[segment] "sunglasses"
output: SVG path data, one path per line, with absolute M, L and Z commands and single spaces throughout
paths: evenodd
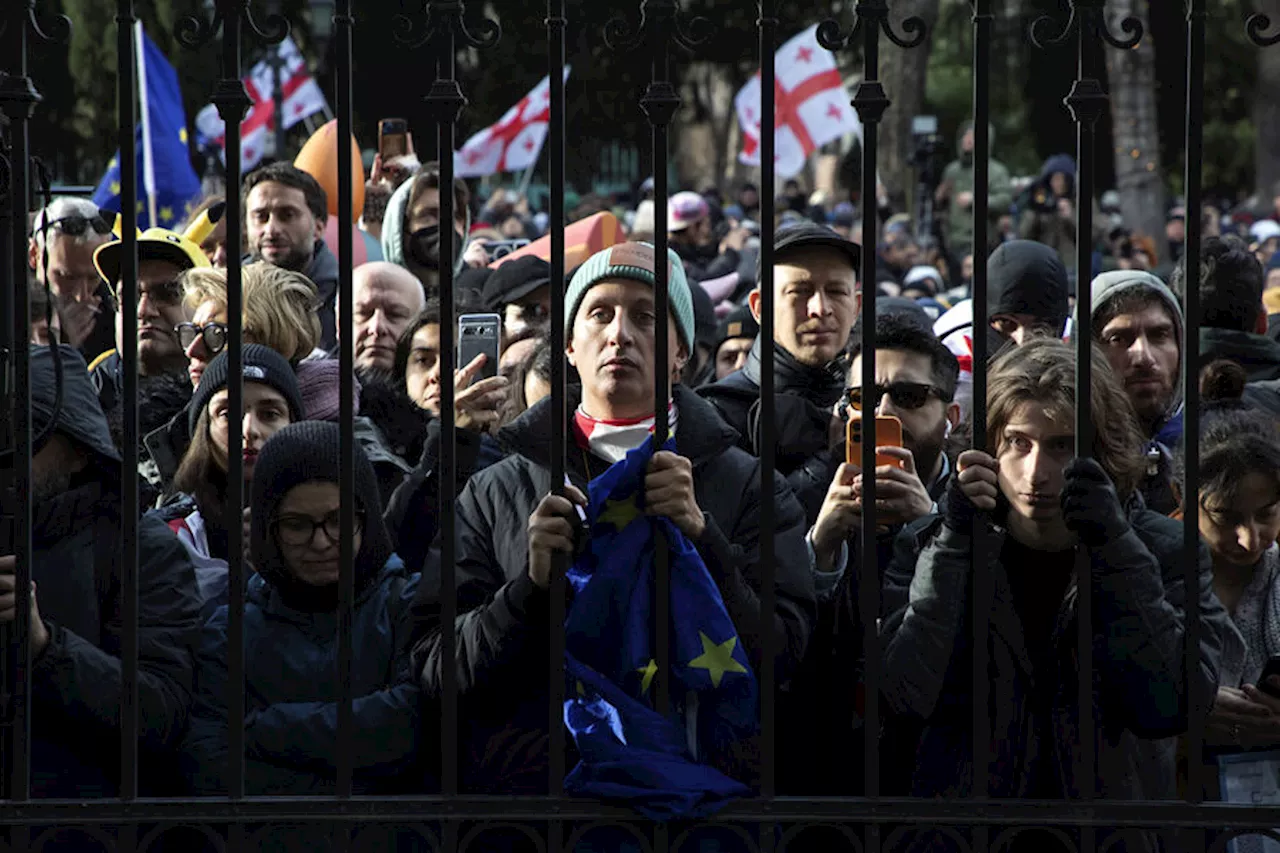
M 97 235 L 106 235 L 111 233 L 111 225 L 100 216 L 87 217 L 80 215 L 69 215 L 49 222 L 48 227 L 58 229 L 69 236 L 78 237 L 83 235 L 91 228 Z
M 888 396 L 896 408 L 903 410 L 915 410 L 921 408 L 932 397 L 944 399 L 942 390 L 931 384 L 906 381 L 898 381 L 883 385 L 875 385 L 874 397 L 870 409 L 877 409 L 884 396 Z M 863 391 L 862 387 L 846 387 L 843 403 L 849 409 L 860 411 L 864 409 Z
M 140 288 L 140 296 L 145 296 L 155 302 L 167 305 L 174 305 L 181 301 L 184 294 L 184 288 L 181 282 L 174 280 L 169 281 L 152 283 Z M 124 300 L 121 298 L 119 284 L 109 287 L 110 293 L 117 306 L 122 305 Z
M 228 326 L 218 322 L 209 322 L 202 326 L 189 322 L 184 322 L 174 327 L 184 351 L 196 341 L 197 337 L 201 338 L 204 346 L 210 356 L 216 355 L 223 350 L 226 345 L 228 337 Z

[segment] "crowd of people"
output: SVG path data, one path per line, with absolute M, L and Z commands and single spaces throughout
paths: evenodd
M 1280 326 L 1275 315 L 1278 224 L 1260 220 L 1247 238 L 1219 232 L 1205 238 L 1200 270 L 1156 269 L 1119 226 L 1099 238 L 1094 270 L 1075 269 L 1070 158 L 1051 160 L 1015 230 L 1007 171 L 992 164 L 988 329 L 972 329 L 972 131 L 939 189 L 946 245 L 918 238 L 902 217 L 882 217 L 879 245 L 860 247 L 857 211 L 784 188 L 773 246 L 773 340 L 761 339 L 759 191 L 746 185 L 729 205 L 714 192 L 677 191 L 667 202 L 669 258 L 656 257 L 651 184 L 622 216 L 627 238 L 594 254 L 559 282 L 535 253 L 491 267 L 492 241 L 539 237 L 547 218 L 504 190 L 478 204 L 463 181 L 444 188 L 435 164 L 375 164 L 361 226 L 381 243 L 382 257 L 354 269 L 350 329 L 338 323 L 339 260 L 322 239 L 330 203 L 314 176 L 281 162 L 248 174 L 238 197 L 207 199 L 183 233 L 153 229 L 138 235 L 136 364 L 123 361 L 121 246 L 106 215 L 81 198 L 60 198 L 34 216 L 31 244 L 33 420 L 52 431 L 33 456 L 32 793 L 43 798 L 113 796 L 119 773 L 123 477 L 123 442 L 137 440 L 143 514 L 138 527 L 140 778 L 144 794 L 225 794 L 229 776 L 228 566 L 234 541 L 243 543 L 247 794 L 310 794 L 334 791 L 339 757 L 335 634 L 339 623 L 341 346 L 350 342 L 355 362 L 354 603 L 351 621 L 355 790 L 371 795 L 438 791 L 440 700 L 451 681 L 461 701 L 457 745 L 463 790 L 498 795 L 548 790 L 551 579 L 579 556 L 599 517 L 592 484 L 648 442 L 661 416 L 674 440 L 647 460 L 636 514 L 666 521 L 712 580 L 751 671 L 775 650 L 779 794 L 844 796 L 863 792 L 865 672 L 877 657 L 881 793 L 932 797 L 972 795 L 984 774 L 993 796 L 1072 799 L 1088 788 L 1111 800 L 1174 799 L 1188 776 L 1177 760 L 1192 691 L 1216 697 L 1207 719 L 1211 756 L 1280 746 L 1280 678 L 1262 678 L 1280 638 Z M 456 483 L 441 484 L 441 382 L 441 272 L 452 268 L 456 312 L 500 315 L 501 362 L 487 379 L 483 354 L 455 371 Z M 243 416 L 231 424 L 225 203 L 243 206 Z M 847 423 L 865 415 L 898 421 L 902 446 L 877 447 L 874 566 L 863 562 L 864 471 L 846 452 Z M 973 741 L 973 577 L 988 574 L 994 595 L 986 646 L 991 743 L 980 752 Z M 1182 368 L 1185 323 L 1200 328 L 1199 482 L 1185 495 Z M 1076 649 L 1078 552 L 1092 571 L 1094 694 L 1082 701 Z M 1093 337 L 1090 453 L 1075 455 L 1076 334 Z M 456 610 L 442 600 L 441 503 L 454 495 Z M 759 744 L 747 737 L 718 770 L 751 788 L 759 784 Z M 1181 518 L 1189 496 L 1199 501 L 1198 587 L 1188 588 Z M 552 364 L 563 357 L 568 375 L 565 446 L 552 446 Z M 875 388 L 862 387 L 861 304 L 875 289 Z M 1188 674 L 1186 608 L 1194 595 L 1203 624 L 1198 672 Z M 123 434 L 123 375 L 139 374 L 139 434 Z M 0 622 L 15 619 L 14 558 L 0 556 Z M 875 648 L 865 647 L 865 578 L 880 588 Z M 669 264 L 669 315 L 656 316 L 654 286 L 660 263 Z M 667 413 L 654 412 L 655 370 L 673 379 Z M 760 491 L 766 441 L 779 473 L 771 496 Z M 771 505 L 773 554 L 761 554 L 762 506 Z M 862 251 L 877 251 L 878 281 L 860 281 Z M 762 404 L 762 370 L 771 347 L 774 401 Z M 571 219 L 613 207 L 614 199 L 586 198 Z M 1072 323 L 1076 298 L 1090 299 L 1091 327 Z M 987 336 L 989 364 L 973 365 L 973 336 Z M 551 456 L 561 453 L 568 482 L 553 489 Z M 553 287 L 564 287 L 564 319 L 549 316 Z M 987 371 L 987 399 L 973 401 L 973 372 Z M 1092 709 L 1095 743 L 1081 742 L 1081 713 Z M 696 721 L 699 705 L 675 696 L 675 714 Z M 455 221 L 441 222 L 441 191 L 453 192 Z M 550 323 L 563 322 L 565 352 L 551 350 Z M 454 257 L 441 257 L 441 228 L 454 228 Z M 1095 778 L 1080 777 L 1080 751 L 1093 751 Z M 913 844 L 949 847 L 953 838 L 919 833 Z M 973 409 L 986 407 L 986 435 L 972 435 Z M 1199 288 L 1199 316 L 1183 313 L 1188 289 Z M 748 672 L 730 657 L 713 682 Z M 456 612 L 453 660 L 441 624 Z M 700 728 L 690 724 L 689 755 L 698 760 Z M 656 324 L 667 324 L 667 351 L 656 351 Z M 624 688 L 644 702 L 649 681 Z M 583 757 L 570 737 L 566 768 Z M 1145 849 L 1141 833 L 1119 845 Z

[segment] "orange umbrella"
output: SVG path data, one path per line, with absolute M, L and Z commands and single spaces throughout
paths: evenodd
M 600 212 L 567 226 L 565 230 L 565 261 L 566 273 L 580 265 L 597 252 L 621 242 L 625 239 L 617 218 L 611 212 Z M 549 262 L 551 258 L 551 242 L 549 234 L 520 249 L 492 262 L 489 266 L 494 269 L 513 259 L 528 255 L 533 255 Z

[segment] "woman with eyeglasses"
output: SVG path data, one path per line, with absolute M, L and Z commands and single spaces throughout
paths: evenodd
M 226 506 L 227 487 L 232 469 L 229 457 L 229 437 L 232 429 L 241 429 L 243 478 L 247 486 L 254 479 L 257 459 L 268 439 L 283 427 L 303 420 L 303 403 L 292 368 L 278 353 L 262 345 L 250 344 L 243 348 L 243 419 L 239 428 L 231 423 L 227 356 L 223 352 L 213 359 L 192 399 L 188 412 L 191 442 L 179 466 L 161 512 L 193 558 L 206 610 L 211 609 L 225 593 L 230 523 L 243 523 L 240 517 L 228 518 Z
M 317 312 L 318 292 L 315 285 L 304 275 L 263 262 L 256 262 L 242 267 L 243 317 L 243 340 L 247 343 L 258 343 L 275 350 L 294 366 L 315 352 L 321 336 L 320 321 Z M 225 348 L 230 335 L 227 311 L 227 281 L 225 269 L 202 268 L 191 271 L 185 278 L 185 301 L 192 314 L 192 321 L 178 325 L 176 332 L 189 360 L 188 374 L 194 387 L 199 385 L 201 376 L 212 358 Z
M 410 793 L 425 788 L 417 771 L 419 693 L 410 671 L 408 609 L 418 585 L 418 575 L 405 570 L 384 527 L 375 477 L 367 458 L 356 445 L 354 484 L 341 483 L 340 430 L 337 424 L 309 421 L 280 429 L 265 445 L 257 463 L 252 492 L 251 553 L 256 574 L 249 582 L 244 614 L 246 725 L 245 790 L 249 795 L 333 794 L 337 771 L 340 682 L 337 667 L 342 536 L 341 509 L 343 498 L 354 501 L 354 525 L 350 532 L 354 596 L 351 618 L 352 661 L 349 673 L 354 715 L 349 744 L 356 794 Z M 206 624 L 197 660 L 196 694 L 183 760 L 196 793 L 225 795 L 229 760 L 228 675 L 229 608 L 221 605 Z M 291 834 L 290 849 L 310 849 Z

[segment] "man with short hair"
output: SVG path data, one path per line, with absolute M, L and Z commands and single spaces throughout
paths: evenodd
M 413 178 L 402 183 L 391 196 L 383 221 L 381 238 L 384 260 L 406 267 L 421 283 L 428 298 L 438 296 L 441 264 L 448 263 L 455 273 L 455 279 L 462 266 L 471 225 L 470 194 L 465 181 L 456 178 L 453 187 L 454 223 L 453 258 L 442 260 L 440 184 L 441 177 L 438 163 L 433 161 L 425 164 Z
M 843 354 L 862 302 L 857 275 L 861 249 L 824 226 L 805 222 L 777 231 L 774 249 L 774 342 L 775 423 L 769 432 L 775 442 L 777 469 L 787 477 L 812 524 L 832 476 L 827 452 L 830 415 L 844 388 L 847 366 Z M 698 391 L 715 406 L 727 423 L 739 433 L 739 446 L 759 457 L 765 432 L 760 422 L 761 341 L 758 337 L 742 370 Z M 750 309 L 758 324 L 764 300 L 758 286 L 747 296 Z
M 1072 347 L 1044 337 L 1008 350 L 990 367 L 985 448 L 962 453 L 942 511 L 907 527 L 884 580 L 880 653 L 886 742 L 904 744 L 882 756 L 885 794 L 962 799 L 975 793 L 982 778 L 994 798 L 1070 799 L 1087 789 L 1113 801 L 1177 799 L 1176 738 L 1194 726 L 1189 695 L 1213 695 L 1227 615 L 1213 593 L 1210 554 L 1199 546 L 1197 586 L 1187 589 L 1182 524 L 1129 501 L 1142 477 L 1141 437 L 1131 405 L 1100 352 L 1093 354 L 1091 408 L 1093 440 L 1087 457 L 1075 458 L 1076 360 Z M 978 640 L 986 648 L 990 721 L 990 764 L 979 765 L 973 742 L 973 589 L 980 572 L 990 580 L 989 636 Z M 1079 695 L 1076 572 L 1081 566 L 1092 573 L 1093 697 Z M 1197 595 L 1203 626 L 1193 681 L 1189 681 L 1186 662 L 1187 598 Z M 1081 705 L 1094 719 L 1097 737 L 1091 744 L 1080 741 Z M 931 832 L 918 839 L 918 849 L 955 849 L 950 840 Z M 1093 777 L 1079 777 L 1081 748 L 1093 752 Z M 975 553 L 974 524 L 983 525 L 982 554 Z
M 958 157 L 945 168 L 935 195 L 935 201 L 943 216 L 947 250 L 951 256 L 957 258 L 976 251 L 987 251 L 988 247 L 974 246 L 973 214 L 976 172 L 975 163 L 976 132 L 973 121 L 967 121 L 961 126 L 958 144 Z M 999 231 L 995 223 L 1003 214 L 1007 214 L 1013 200 L 1012 186 L 1008 169 L 1003 163 L 991 156 L 988 173 L 988 211 L 991 222 L 989 233 L 994 240 Z M 992 126 L 989 135 L 989 143 L 993 151 L 995 146 L 995 134 Z
M 1200 297 L 1200 343 L 1202 363 L 1222 358 L 1234 360 L 1244 368 L 1250 382 L 1280 379 L 1280 342 L 1267 337 L 1267 317 L 1262 308 L 1263 278 L 1262 266 L 1240 239 L 1233 237 L 1205 239 L 1202 245 L 1199 277 Z M 1184 260 L 1176 267 L 1171 285 L 1174 292 L 1185 292 L 1188 283 Z
M 904 284 L 906 276 L 915 264 L 919 254 L 919 247 L 914 237 L 904 231 L 886 236 L 879 248 L 877 259 L 877 285 L 891 285 L 891 295 L 896 296 Z
M 403 267 L 384 261 L 376 261 L 360 265 L 353 270 L 352 307 L 352 332 L 354 361 L 357 371 L 381 371 L 389 373 L 394 367 L 399 340 L 409 326 L 425 307 L 426 301 L 420 282 Z
M 578 269 L 565 296 L 566 355 L 581 377 L 581 390 L 571 389 L 567 402 L 571 433 L 564 448 L 548 447 L 553 398 L 543 399 L 500 433 L 510 456 L 472 477 L 457 500 L 457 661 L 443 658 L 440 568 L 426 570 L 415 606 L 420 642 L 414 658 L 428 696 L 440 695 L 443 667 L 456 667 L 463 716 L 482 745 L 466 788 L 545 791 L 547 776 L 547 649 L 553 557 L 571 561 L 589 482 L 650 439 L 655 419 L 655 370 L 677 373 L 689 357 L 695 332 L 689 283 L 674 252 L 668 253 L 670 307 L 668 317 L 655 316 L 653 288 L 657 258 L 648 244 L 623 243 L 597 253 Z M 772 494 L 761 494 L 759 462 L 733 445 L 736 437 L 704 400 L 677 383 L 666 411 L 677 450 L 654 453 L 643 482 L 645 515 L 667 518 L 695 548 L 719 591 L 747 658 L 757 662 L 767 637 L 773 639 L 779 673 L 786 673 L 803 654 L 813 614 L 811 563 L 803 541 L 803 513 L 780 478 Z M 776 608 L 761 612 L 762 559 L 758 554 L 761 501 L 776 504 L 774 553 Z M 550 493 L 549 455 L 565 453 L 566 498 Z M 669 351 L 655 352 L 655 323 L 668 324 Z
M 110 223 L 90 200 L 77 197 L 59 197 L 37 214 L 28 247 L 28 267 L 33 271 L 39 286 L 43 288 L 47 272 L 48 283 L 56 299 L 55 308 L 62 322 L 64 341 L 79 349 L 87 362 L 112 348 L 113 342 L 112 319 L 102 306 L 110 304 L 108 282 L 103 282 L 94 265 L 93 255 L 97 248 L 111 239 Z
M 31 488 L 34 512 L 29 644 L 31 648 L 31 795 L 73 799 L 119 796 L 120 713 L 124 702 L 121 653 L 124 633 L 136 631 L 139 780 L 141 792 L 157 797 L 171 792 L 177 764 L 173 750 L 181 740 L 191 696 L 194 669 L 192 648 L 200 629 L 195 571 L 185 549 L 162 522 L 146 516 L 138 523 L 138 564 L 124 562 L 120 461 L 82 358 L 65 344 L 57 350 L 63 366 L 61 378 L 56 378 L 53 349 L 32 346 L 30 360 L 32 435 L 41 434 L 52 421 L 53 430 L 42 446 L 33 447 Z M 15 617 L 15 556 L 0 553 L 0 623 L 11 630 Z M 122 625 L 121 583 L 130 571 L 137 571 L 137 627 Z M 61 384 L 62 405 L 54 419 L 55 389 Z
M 1183 311 L 1176 297 L 1160 279 L 1144 271 L 1115 271 L 1097 276 L 1092 283 L 1092 335 L 1134 407 L 1146 444 L 1144 452 L 1148 467 L 1140 489 L 1148 507 L 1167 515 L 1179 508 L 1173 485 L 1173 450 L 1178 446 L 1182 431 L 1182 385 L 1181 354 L 1183 331 Z
M 862 779 L 846 769 L 862 764 L 862 736 L 857 730 L 833 741 L 828 733 L 857 719 L 856 680 L 847 676 L 861 668 L 862 622 L 859 606 L 862 571 L 861 524 L 863 478 L 859 461 L 846 462 L 845 427 L 849 417 L 893 416 L 902 423 L 903 447 L 876 448 L 878 453 L 895 461 L 876 468 L 877 563 L 873 570 L 881 577 L 890 561 L 894 539 L 904 526 L 937 511 L 953 473 L 944 445 L 961 417 L 958 404 L 954 401 L 959 373 L 957 358 L 933 334 L 926 319 L 893 309 L 877 313 L 875 363 L 877 378 L 875 392 L 863 394 L 861 340 L 851 342 L 850 386 L 839 406 L 834 456 L 837 466 L 808 539 L 815 556 L 815 589 L 819 602 L 818 626 L 801 670 L 780 702 L 782 748 L 779 786 L 786 794 L 860 794 Z
M 319 314 L 322 330 L 320 348 L 328 350 L 336 344 L 335 304 L 337 295 L 338 261 L 323 239 L 328 213 L 327 194 L 314 177 L 286 162 L 275 162 L 255 170 L 245 177 L 242 190 L 245 223 L 251 259 L 265 261 L 305 275 L 316 285 L 319 295 Z
M 715 367 L 714 380 L 719 381 L 744 368 L 750 352 L 759 332 L 759 325 L 748 306 L 741 306 L 725 316 L 718 326 L 712 350 L 711 359 Z

